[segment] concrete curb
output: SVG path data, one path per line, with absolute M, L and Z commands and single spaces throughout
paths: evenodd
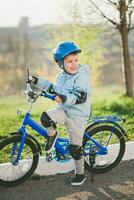
M 47 175 L 54 175 L 60 173 L 66 173 L 70 171 L 74 170 L 74 163 L 73 159 L 69 159 L 71 160 L 67 162 L 62 162 L 62 163 L 55 161 L 57 160 L 52 160 L 51 162 L 47 162 L 45 158 L 46 157 L 40 157 L 38 165 L 36 169 L 35 173 L 42 176 Z M 134 141 L 132 142 L 127 142 L 126 145 L 126 150 L 124 155 L 123 160 L 127 160 L 134 159 Z M 8 176 L 11 176 L 12 178 L 12 173 L 13 169 L 11 164 L 9 163 L 5 163 L 7 164 L 0 165 L 0 177 L 3 177 L 8 174 Z M 31 162 L 31 160 L 23 160 L 21 163 L 21 164 L 18 169 L 20 172 L 20 169 L 25 172 Z M 111 145 L 111 156 L 114 155 L 114 152 L 118 146 L 119 145 Z M 6 168 L 6 174 L 4 173 L 5 171 Z
M 46 158 L 41 157 L 39 161 L 38 167 L 37 168 L 35 172 L 37 174 L 42 175 L 40 176 L 47 175 L 53 175 L 59 173 L 66 173 L 70 171 L 74 170 L 74 161 L 72 159 L 68 162 L 62 163 L 57 162 L 56 160 L 52 160 L 51 162 L 48 162 L 44 159 Z M 126 142 L 126 148 L 125 153 L 123 159 L 123 160 L 127 160 L 134 159 L 134 141 L 132 142 Z M 116 150 L 116 145 L 114 148 L 113 146 L 112 152 L 114 153 L 115 148 Z

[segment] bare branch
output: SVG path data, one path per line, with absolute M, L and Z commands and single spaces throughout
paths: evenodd
M 129 6 L 128 8 L 128 12 L 133 13 L 134 11 L 134 4 L 133 6 Z
M 105 18 L 114 25 L 117 26 L 118 24 L 114 21 L 106 16 L 95 3 L 91 0 L 89 0 L 94 7 L 99 11 L 100 15 L 104 17 Z
M 131 17 L 129 13 L 129 19 L 128 28 L 128 32 L 130 30 L 131 26 Z
M 117 11 L 119 9 L 119 5 L 115 2 L 110 1 L 112 0 L 106 0 L 108 1 L 107 4 L 111 6 L 113 6 Z
M 111 0 L 106 0 L 112 4 L 116 5 L 116 2 L 114 2 Z
M 129 0 L 128 3 L 127 8 L 128 6 L 128 11 L 132 12 L 133 14 L 134 8 L 134 2 L 131 0 Z
M 132 0 L 128 0 L 128 7 L 132 2 Z
M 130 32 L 133 28 L 134 30 L 134 26 L 131 26 L 129 29 Z
M 132 28 L 131 29 L 131 24 L 132 20 L 131 22 L 133 11 L 134 13 L 134 6 L 132 6 L 132 0 L 129 0 L 128 14 L 128 20 L 129 18 L 128 26 L 128 30 L 129 32 Z
M 118 7 L 118 4 L 117 3 L 110 0 L 107 0 L 108 2 L 116 7 Z

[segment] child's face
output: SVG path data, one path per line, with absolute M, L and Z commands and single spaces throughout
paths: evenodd
M 65 69 L 68 73 L 73 74 L 75 74 L 76 73 L 78 69 L 78 64 L 79 66 L 78 61 L 78 54 L 71 54 L 67 56 L 64 58 L 64 63 Z

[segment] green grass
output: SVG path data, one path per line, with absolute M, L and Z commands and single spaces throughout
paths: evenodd
M 119 123 L 122 125 L 126 132 L 128 136 L 128 140 L 134 140 L 134 99 L 126 97 L 125 97 L 122 95 L 118 95 L 104 100 L 105 99 L 95 101 L 92 105 L 93 116 L 100 116 L 113 115 L 117 115 L 126 119 L 126 123 Z
M 0 139 L 2 139 L 5 137 L 9 136 L 9 133 L 16 131 L 17 131 L 20 126 L 24 115 L 29 106 L 27 101 L 26 101 L 25 97 L 21 96 L 10 96 L 8 97 L 4 97 L 0 98 Z M 39 123 L 40 123 L 40 116 L 43 111 L 46 110 L 56 107 L 54 102 L 47 99 L 41 98 L 40 97 L 33 105 L 31 115 L 33 119 Z M 64 136 L 66 132 L 66 128 L 64 127 L 58 126 L 58 130 L 63 134 L 60 135 Z M 33 136 L 38 136 L 38 133 L 37 133 L 29 128 L 28 129 L 28 133 L 35 135 Z M 17 111 L 18 109 L 22 110 L 22 111 L 21 115 L 17 115 Z M 38 140 L 44 142 L 44 140 L 42 137 L 38 137 Z
M 112 96 L 113 95 L 108 95 L 108 93 L 102 96 L 102 92 L 98 93 L 95 93 L 98 95 L 94 95 L 92 99 L 92 104 L 91 104 L 93 116 L 98 116 L 115 115 L 119 115 L 126 118 L 126 123 L 122 124 L 128 135 L 128 139 L 130 140 L 134 140 L 134 99 L 124 97 L 120 95 Z M 23 112 L 21 116 L 16 115 L 16 111 L 18 108 L 27 109 L 27 103 L 24 96 L 10 96 L 8 97 L 4 97 L 0 98 L 0 139 L 1 139 L 8 136 L 10 132 L 17 131 L 17 130 L 21 124 L 21 122 L 23 118 L 25 112 Z M 34 103 L 32 111 L 32 115 L 33 119 L 40 123 L 40 116 L 43 111 L 55 107 L 55 103 L 49 100 L 42 98 L 41 98 Z M 61 136 L 65 136 L 66 134 L 66 128 L 62 127 L 63 126 L 58 126 L 58 130 L 59 130 Z M 28 129 L 28 132 L 35 135 L 37 138 L 37 133 L 30 129 Z M 42 137 L 38 137 L 38 140 L 42 143 L 44 142 Z

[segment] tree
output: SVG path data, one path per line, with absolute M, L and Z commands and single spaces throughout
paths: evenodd
M 90 68 L 90 72 L 93 76 L 90 76 L 92 84 L 92 86 L 96 86 L 100 84 L 101 83 L 100 78 L 102 75 L 102 70 L 101 66 L 105 64 L 106 62 L 103 55 L 104 51 L 104 49 L 102 46 L 100 37 L 101 35 L 104 31 L 104 27 L 102 26 L 98 26 L 98 24 L 94 24 L 88 23 L 87 22 L 92 11 L 90 12 L 89 9 L 87 14 L 86 10 L 87 12 L 88 3 L 84 0 L 83 2 L 80 0 L 76 0 L 70 1 L 72 0 L 68 0 L 66 1 L 61 1 L 61 6 L 62 6 L 65 13 L 63 20 L 63 22 L 64 22 L 68 20 L 68 23 L 65 23 L 59 27 L 59 31 L 55 35 L 54 37 L 56 41 L 55 44 L 59 41 L 66 40 L 74 41 L 75 43 L 79 45 L 82 50 L 82 52 L 79 56 L 80 62 L 88 64 Z M 85 18 L 86 16 L 86 20 L 85 22 Z
M 98 13 L 103 17 L 108 20 L 111 24 L 115 26 L 115 27 L 119 32 L 121 36 L 122 48 L 123 66 L 123 75 L 125 87 L 125 92 L 126 96 L 134 97 L 133 96 L 133 86 L 132 75 L 132 71 L 130 61 L 129 49 L 128 40 L 128 35 L 130 31 L 133 27 L 132 26 L 132 16 L 134 9 L 134 4 L 133 0 L 105 0 L 109 5 L 114 7 L 114 8 L 118 13 L 119 18 L 119 22 L 116 22 L 118 21 L 112 19 L 105 14 L 96 3 L 91 0 L 89 0 L 92 5 L 96 8 L 97 12 Z

